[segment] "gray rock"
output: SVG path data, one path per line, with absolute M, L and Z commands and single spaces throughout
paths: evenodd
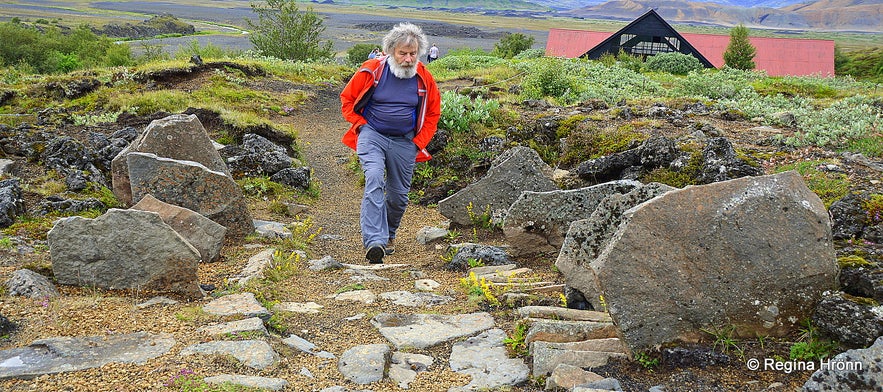
M 272 261 L 276 250 L 272 248 L 262 250 L 262 251 L 250 257 L 242 271 L 234 277 L 229 280 L 240 285 L 244 285 L 252 279 L 263 277 L 263 272 Z
M 284 224 L 277 222 L 266 221 L 254 219 L 253 222 L 254 227 L 257 234 L 264 238 L 273 239 L 287 239 L 292 238 L 292 232 Z
M 524 306 L 517 309 L 516 313 L 522 318 L 542 318 L 560 320 L 584 321 L 603 322 L 613 322 L 608 313 L 595 311 L 564 308 L 555 306 Z
M 836 292 L 835 294 L 824 297 L 815 309 L 812 319 L 812 324 L 822 332 L 833 337 L 847 347 L 856 348 L 862 348 L 870 346 L 878 337 L 883 336 L 883 316 L 879 315 L 872 311 L 870 306 L 853 302 Z
M 111 363 L 129 363 L 143 365 L 149 360 L 168 353 L 176 342 L 170 334 L 153 335 L 146 332 L 137 332 L 129 334 L 81 337 L 58 337 L 36 340 L 26 347 L 16 348 L 0 351 L 0 379 L 18 378 L 27 379 L 46 374 L 53 374 L 95 368 Z
M 456 252 L 450 262 L 444 267 L 451 270 L 467 271 L 470 267 L 470 260 L 479 261 L 485 266 L 497 266 L 510 264 L 511 262 L 507 253 L 503 248 L 492 246 L 477 244 L 465 243 L 467 244 L 450 245 L 448 252 Z
M 94 210 L 104 211 L 106 208 L 105 204 L 95 198 L 89 198 L 84 200 L 66 199 L 56 196 L 49 196 L 40 203 L 35 212 L 38 215 L 44 216 L 53 213 L 60 213 L 64 215 L 74 215 L 91 209 Z
M 429 307 L 446 304 L 454 299 L 448 296 L 443 296 L 431 293 L 417 292 L 419 293 L 413 293 L 406 291 L 394 291 L 379 294 L 381 298 L 391 301 L 393 304 L 408 307 Z
M 130 208 L 137 210 L 156 212 L 164 222 L 170 226 L 198 251 L 203 262 L 214 262 L 220 257 L 220 251 L 224 241 L 225 227 L 189 209 L 162 202 L 148 193 L 136 204 Z
M 517 385 L 527 381 L 529 374 L 529 367 L 520 358 L 509 358 L 504 342 L 506 336 L 505 332 L 499 329 L 491 329 L 479 335 L 453 345 L 450 360 L 451 371 L 471 375 L 471 382 L 465 386 L 448 388 L 448 392 L 457 392 L 499 388 Z
M 226 157 L 226 163 L 232 175 L 236 178 L 266 175 L 271 176 L 284 169 L 291 168 L 292 158 L 288 156 L 285 148 L 277 145 L 262 136 L 255 134 L 244 134 L 242 145 L 235 147 L 225 147 L 219 153 Z
M 557 390 L 560 388 L 571 390 L 576 386 L 603 379 L 603 377 L 593 372 L 583 370 L 583 368 L 562 363 L 554 369 L 546 380 L 545 390 Z
M 304 190 L 309 188 L 311 181 L 311 169 L 305 166 L 304 167 L 294 168 L 289 167 L 278 171 L 270 177 L 270 180 L 293 188 Z
M 371 319 L 371 324 L 378 328 L 379 332 L 398 349 L 408 348 L 417 349 L 423 349 L 461 337 L 470 336 L 491 328 L 495 325 L 493 317 L 489 313 L 481 312 L 477 313 L 452 315 L 426 314 L 398 314 L 382 313 L 375 316 Z
M 578 386 L 579 388 L 600 390 L 613 391 L 623 391 L 620 383 L 617 379 L 613 378 L 606 378 L 596 381 L 592 381 L 586 384 Z M 578 388 L 574 388 L 574 392 L 578 392 L 580 390 Z
M 127 156 L 131 153 L 137 152 L 154 154 L 159 157 L 197 162 L 210 170 L 228 174 L 227 168 L 220 156 L 213 146 L 210 138 L 196 115 L 189 115 L 177 114 L 153 121 L 148 125 L 143 133 L 113 159 L 111 165 L 113 192 L 124 205 L 128 206 L 141 197 L 133 197 L 133 191 L 130 184 L 129 162 Z M 154 193 L 161 200 L 188 208 L 189 206 L 182 205 L 166 199 Z
M 243 292 L 245 293 L 228 295 L 215 299 L 201 308 L 207 313 L 218 316 L 222 316 L 243 315 L 247 317 L 258 317 L 264 320 L 270 318 L 270 312 L 256 300 L 254 293 L 248 292 Z
M 455 223 L 462 225 L 473 225 L 473 219 L 485 213 L 496 219 L 501 219 L 510 206 L 518 197 L 522 191 L 550 191 L 558 188 L 551 179 L 552 175 L 552 169 L 542 161 L 537 153 L 529 147 L 520 146 L 506 151 L 493 162 L 485 177 L 452 195 L 438 202 L 438 212 Z
M 559 190 L 544 192 L 524 191 L 510 207 L 503 222 L 503 231 L 516 256 L 546 252 L 557 252 L 561 247 L 571 222 L 582 219 L 589 218 L 601 201 L 607 196 L 615 193 L 625 194 L 642 185 L 634 181 L 614 181 L 589 187 L 572 190 Z
M 225 323 L 210 325 L 198 328 L 197 331 L 210 336 L 223 337 L 233 337 L 245 335 L 255 337 L 252 335 L 269 336 L 269 334 L 261 319 L 257 317 L 253 317 L 245 319 L 238 320 Z
M 65 136 L 55 138 L 48 142 L 40 153 L 40 160 L 48 167 L 54 170 L 62 176 L 67 177 L 71 175 L 79 176 L 83 179 L 103 185 L 108 185 L 101 169 L 94 164 L 99 159 L 95 152 L 81 142 L 70 137 Z
M 158 214 L 146 211 L 112 209 L 95 219 L 72 217 L 58 220 L 48 234 L 48 239 L 53 271 L 58 284 L 89 285 L 111 289 L 141 289 L 176 292 L 192 297 L 202 297 L 202 292 L 197 282 L 197 267 L 200 257 L 199 252 L 160 218 Z
M 379 381 L 383 379 L 387 369 L 389 360 L 391 353 L 389 346 L 382 344 L 359 345 L 346 351 L 341 356 L 338 362 L 338 369 L 343 375 L 345 379 L 357 384 L 367 384 Z
M 821 293 L 834 287 L 838 268 L 834 256 L 830 220 L 820 199 L 806 187 L 801 176 L 792 171 L 774 175 L 740 179 L 668 192 L 626 212 L 617 232 L 592 265 L 609 311 L 629 348 L 639 351 L 676 341 L 694 341 L 703 336 L 702 328 L 710 328 L 739 320 L 737 335 L 752 336 L 762 335 L 781 336 L 794 331 L 799 320 L 806 319 L 821 297 Z
M 329 255 L 327 255 L 321 259 L 315 260 L 309 260 L 309 265 L 308 269 L 315 271 L 319 271 L 333 269 L 337 269 L 344 268 L 344 265 L 339 262 Z
M 186 356 L 198 354 L 209 355 L 217 354 L 230 355 L 234 357 L 244 365 L 257 370 L 265 369 L 276 362 L 279 358 L 278 354 L 272 349 L 268 343 L 262 340 L 243 340 L 241 341 L 215 341 L 197 344 L 186 347 L 178 354 L 181 356 Z
M 424 245 L 433 243 L 446 237 L 449 231 L 446 229 L 435 227 L 427 227 L 420 228 L 416 236 L 416 240 L 419 244 Z
M 29 269 L 21 269 L 13 272 L 11 277 L 6 283 L 8 294 L 14 296 L 24 296 L 33 299 L 45 299 L 59 296 L 60 294 L 53 284 L 44 276 Z
M 849 350 L 835 356 L 828 361 L 821 362 L 818 369 L 803 386 L 803 392 L 820 392 L 825 391 L 840 392 L 863 391 L 879 391 L 883 383 L 883 337 L 880 337 L 870 348 Z
M 565 364 L 589 369 L 603 366 L 607 364 L 610 358 L 629 358 L 625 353 L 626 349 L 618 339 L 602 339 L 602 343 L 594 344 L 590 341 L 567 343 L 554 343 L 539 341 L 535 341 L 530 344 L 533 361 L 532 371 L 534 376 L 548 375 L 560 365 Z
M 21 190 L 18 179 L 9 179 L 0 181 L 0 228 L 8 227 L 14 223 L 18 215 L 25 212 Z
M 226 235 L 229 240 L 240 240 L 254 232 L 254 228 L 241 187 L 229 176 L 222 172 L 211 170 L 196 162 L 169 159 L 150 154 L 132 152 L 127 154 L 128 170 L 132 199 L 139 200 L 147 194 L 151 194 L 161 201 L 192 210 L 226 227 Z
M 524 341 L 529 344 L 535 341 L 554 342 L 560 343 L 573 342 L 577 342 L 592 339 L 599 339 L 612 338 L 616 337 L 617 330 L 613 323 L 609 322 L 577 321 L 536 319 L 528 319 L 530 323 L 527 334 Z
M 325 351 L 317 351 L 317 346 L 314 344 L 296 335 L 292 334 L 287 338 L 281 341 L 288 346 L 299 350 L 306 353 L 317 356 L 321 358 L 330 359 L 336 358 L 335 354 Z
M 842 239 L 861 238 L 866 224 L 867 214 L 863 206 L 864 198 L 861 194 L 850 193 L 831 204 L 829 210 L 833 223 L 833 237 L 836 239 Z
M 264 390 L 268 390 L 279 391 L 284 389 L 288 385 L 288 381 L 278 378 L 272 378 L 255 376 L 235 375 L 225 375 L 207 377 L 202 380 L 209 384 L 222 384 L 227 383 L 252 388 L 256 388 Z
M 409 384 L 415 379 L 417 374 L 425 371 L 435 362 L 431 356 L 409 353 L 399 352 L 395 352 L 392 356 L 388 372 L 389 378 L 396 382 L 399 387 L 403 389 L 409 389 Z
M 636 148 L 629 150 L 588 160 L 579 164 L 575 170 L 576 174 L 582 179 L 596 183 L 603 183 L 608 181 L 621 179 L 623 172 L 632 167 L 640 166 L 641 162 L 641 158 L 640 151 Z
M 759 167 L 752 166 L 737 157 L 735 150 L 731 143 L 725 137 L 717 137 L 709 139 L 702 152 L 703 162 L 698 179 L 701 183 L 706 184 L 748 176 L 757 176 L 763 173 Z
M 607 245 L 621 223 L 623 213 L 633 207 L 675 188 L 660 183 L 651 183 L 637 187 L 625 194 L 617 193 L 610 194 L 601 201 L 587 219 L 574 221 L 570 225 L 556 261 L 556 266 L 563 275 L 568 286 L 580 294 L 591 305 L 591 309 L 602 310 L 594 272 L 589 266 Z M 578 306 L 581 300 L 572 293 L 568 300 L 568 307 Z

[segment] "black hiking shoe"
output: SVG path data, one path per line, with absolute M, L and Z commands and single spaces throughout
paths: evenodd
M 394 254 L 395 250 L 394 245 L 394 239 L 390 239 L 385 247 L 385 255 L 390 255 Z
M 372 246 L 367 250 L 366 257 L 369 263 L 374 264 L 379 264 L 383 263 L 383 258 L 385 255 L 385 250 L 383 246 L 376 245 Z

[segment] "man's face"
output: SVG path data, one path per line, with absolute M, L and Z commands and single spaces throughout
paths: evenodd
M 415 66 L 418 60 L 418 47 L 417 43 L 412 43 L 410 44 L 400 44 L 396 46 L 393 55 L 395 61 L 401 68 L 409 68 Z

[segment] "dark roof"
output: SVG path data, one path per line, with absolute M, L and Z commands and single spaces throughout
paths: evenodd
M 665 37 L 676 37 L 680 42 L 679 47 L 673 50 L 696 57 L 705 67 L 714 68 L 713 64 L 695 48 L 668 23 L 652 9 L 650 10 L 604 40 L 580 56 L 595 59 L 606 53 L 614 52 L 613 48 L 618 48 L 618 43 L 622 35 L 627 34 L 632 34 L 638 36 Z M 672 43 L 665 43 L 670 46 Z

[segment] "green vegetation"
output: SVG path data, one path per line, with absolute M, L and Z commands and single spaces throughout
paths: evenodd
M 843 173 L 825 172 L 818 169 L 831 162 L 823 161 L 804 161 L 794 164 L 785 165 L 775 169 L 776 172 L 782 172 L 790 170 L 795 170 L 802 175 L 809 189 L 819 196 L 827 209 L 834 202 L 845 196 L 849 190 L 849 185 L 847 176 Z
M 837 344 L 828 340 L 820 339 L 817 329 L 812 325 L 810 321 L 806 321 L 800 331 L 800 336 L 797 342 L 792 345 L 790 349 L 790 354 L 789 358 L 792 360 L 814 360 L 823 359 L 829 357 L 837 346 Z
M 90 68 L 132 65 L 134 62 L 128 45 L 115 43 L 106 37 L 98 37 L 85 25 L 79 26 L 68 34 L 63 34 L 57 27 L 49 26 L 42 31 L 16 22 L 5 22 L 0 25 L 0 57 L 0 67 L 14 67 L 25 73 L 36 73 L 55 74 Z
M 869 82 L 879 83 L 883 82 L 883 47 L 877 47 L 860 50 L 844 52 L 839 45 L 835 47 L 835 73 L 838 75 L 848 75 L 860 80 L 865 80 Z
M 645 63 L 645 68 L 650 71 L 659 72 L 664 72 L 676 75 L 687 75 L 689 72 L 703 69 L 703 65 L 696 57 L 678 52 L 669 52 L 652 56 L 647 59 Z
M 748 38 L 749 32 L 748 28 L 741 24 L 732 29 L 730 35 L 730 41 L 723 55 L 726 66 L 736 69 L 743 70 L 752 70 L 756 67 L 753 59 L 756 55 L 756 48 L 750 42 Z
M 295 0 L 267 0 L 266 4 L 253 2 L 249 4 L 258 17 L 257 23 L 247 19 L 247 24 L 253 31 L 249 38 L 260 54 L 285 60 L 307 60 L 332 58 L 333 54 L 331 41 L 320 42 L 319 36 L 325 29 L 322 20 L 317 13 L 310 8 L 306 11 L 300 11 Z
M 373 44 L 358 43 L 352 46 L 346 53 L 346 59 L 348 64 L 353 65 L 359 65 L 368 59 L 368 55 L 378 46 Z
M 515 325 L 512 335 L 504 339 L 504 343 L 512 354 L 517 357 L 526 357 L 528 354 L 528 347 L 525 341 L 529 325 L 527 322 L 520 322 Z
M 519 33 L 506 33 L 495 46 L 491 54 L 503 58 L 511 58 L 528 49 L 530 49 L 534 42 L 534 37 Z
M 639 352 L 635 354 L 635 360 L 643 367 L 648 370 L 653 371 L 651 370 L 659 365 L 659 359 L 653 357 L 649 354 L 645 352 Z

